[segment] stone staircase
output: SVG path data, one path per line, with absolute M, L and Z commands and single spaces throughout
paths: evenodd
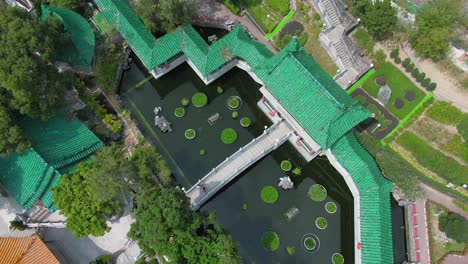
M 339 40 L 338 42 L 334 43 L 333 44 L 334 47 L 338 54 L 338 56 L 342 62 L 345 69 L 346 69 L 350 68 L 353 64 L 352 59 L 351 61 L 350 55 L 344 43 L 343 44 L 343 40 Z
M 333 27 L 334 27 L 340 24 L 339 16 L 337 11 L 333 3 L 331 2 L 334 0 L 322 0 L 323 5 L 325 8 L 326 13 Z

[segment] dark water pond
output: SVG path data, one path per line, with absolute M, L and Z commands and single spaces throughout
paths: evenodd
M 291 20 L 293 21 L 288 22 L 281 30 L 279 33 L 279 37 L 281 38 L 285 35 L 288 34 L 292 36 L 295 36 L 297 31 L 301 31 L 301 33 L 304 29 L 304 26 L 299 22 L 295 20 Z
M 353 209 L 352 196 L 340 174 L 333 168 L 326 158 L 320 157 L 308 163 L 287 143 L 246 170 L 202 207 L 201 210 L 216 211 L 219 223 L 227 229 L 238 243 L 244 263 L 331 263 L 332 253 L 342 252 L 348 264 L 354 261 L 353 240 Z M 214 167 L 242 146 L 261 134 L 265 125 L 271 125 L 267 118 L 256 105 L 261 96 L 258 90 L 259 86 L 242 70 L 234 69 L 209 86 L 204 85 L 187 64 L 183 64 L 160 79 L 141 83 L 149 74 L 140 67 L 133 65 L 131 70 L 125 73 L 122 84 L 123 100 L 139 123 L 139 127 L 148 139 L 155 145 L 168 161 L 179 184 L 186 188 L 190 187 Z M 190 98 L 198 91 L 208 94 L 209 104 L 199 110 L 191 105 L 186 108 L 186 115 L 181 118 L 174 117 L 174 109 L 180 106 L 182 97 Z M 172 123 L 173 132 L 164 134 L 154 127 L 154 116 L 153 109 L 157 106 L 162 106 L 164 116 Z M 261 244 L 262 233 L 273 230 L 280 238 L 280 247 L 274 252 L 267 252 Z M 308 198 L 307 193 L 310 186 L 317 182 L 325 186 L 328 191 L 328 196 L 324 202 L 314 202 Z M 306 252 L 301 243 L 302 237 L 308 233 L 316 234 L 320 241 L 320 249 L 314 253 Z M 265 204 L 260 197 L 261 189 L 267 185 L 276 186 L 280 196 L 275 204 Z M 238 96 L 243 100 L 238 119 L 231 118 L 232 111 L 227 108 L 226 101 L 231 96 Z M 221 130 L 228 127 L 235 129 L 239 135 L 235 144 L 226 145 L 221 142 L 220 136 Z M 291 160 L 294 167 L 298 166 L 302 168 L 302 176 L 296 176 L 282 171 L 279 164 L 284 159 Z M 289 174 L 295 184 L 295 189 L 287 191 L 280 190 L 277 186 L 278 178 Z M 327 218 L 328 226 L 324 231 L 315 227 L 315 219 L 320 216 Z M 326 212 L 324 206 L 327 201 L 334 201 L 339 207 L 334 215 Z M 223 118 L 213 126 L 208 124 L 207 118 L 218 112 Z M 290 221 L 283 215 L 293 207 L 299 208 L 299 213 Z M 189 140 L 184 137 L 184 131 L 189 128 L 195 129 L 197 135 L 195 139 Z M 240 127 L 239 121 L 245 115 L 253 121 L 249 128 Z M 295 247 L 295 253 L 291 257 L 284 249 L 288 246 Z M 219 85 L 225 91 L 219 95 L 216 89 Z M 199 154 L 200 148 L 207 150 L 204 156 Z

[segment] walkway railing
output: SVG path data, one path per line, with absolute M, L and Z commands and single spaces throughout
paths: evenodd
M 191 207 L 194 211 L 198 209 L 209 199 L 227 184 L 246 169 L 263 157 L 283 144 L 293 133 L 291 129 L 287 126 L 285 120 L 274 124 L 261 135 L 253 140 L 245 146 L 241 148 L 217 166 L 188 190 L 184 193 L 190 198 Z M 235 162 L 241 162 L 241 166 L 235 166 Z M 261 146 L 261 150 L 257 147 Z M 247 158 L 247 162 L 243 161 Z

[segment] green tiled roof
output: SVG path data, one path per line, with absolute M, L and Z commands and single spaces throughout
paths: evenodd
M 361 224 L 361 241 L 362 263 L 393 263 L 393 249 L 390 193 L 394 184 L 385 179 L 382 175 L 374 160 L 369 154 L 359 143 L 352 132 L 350 131 L 333 145 L 331 150 L 337 159 L 350 174 L 358 188 L 360 196 Z
M 95 43 L 95 38 L 93 30 L 85 18 L 74 11 L 59 7 L 43 5 L 41 6 L 42 12 L 41 20 L 44 21 L 51 15 L 62 22 L 65 30 L 69 33 L 70 41 L 61 52 L 60 59 L 73 65 L 87 69 L 91 69 L 92 60 L 94 55 Z
M 48 209 L 52 211 L 57 210 L 52 200 L 52 193 L 50 189 L 58 184 L 58 178 L 63 174 L 74 170 L 79 162 L 88 159 L 91 154 L 103 146 L 103 144 L 92 132 L 77 119 L 69 120 L 66 117 L 64 111 L 60 111 L 57 116 L 45 121 L 26 119 L 21 121 L 21 126 L 26 133 L 31 139 L 33 147 L 22 153 L 17 153 L 0 159 L 0 182 L 24 209 L 29 210 L 37 201 L 41 201 Z

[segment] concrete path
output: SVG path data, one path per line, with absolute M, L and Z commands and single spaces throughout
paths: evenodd
M 196 184 L 189 189 L 185 194 L 189 197 L 192 209 L 196 210 L 221 189 L 238 175 L 262 158 L 283 144 L 292 135 L 292 131 L 285 121 L 282 121 L 273 125 L 257 138 L 240 149 L 220 164 L 205 176 Z
M 430 248 L 429 243 L 428 228 L 426 208 L 426 199 L 419 199 L 415 202 L 416 214 L 415 215 L 418 222 L 414 223 L 414 220 L 410 220 L 412 224 L 413 231 L 415 236 L 414 240 L 416 252 L 416 260 L 420 263 L 425 263 L 429 264 L 431 259 L 430 258 Z
M 232 13 L 229 9 L 219 2 L 215 0 L 198 0 L 196 14 L 211 17 L 216 17 L 221 18 L 225 17 L 229 20 L 234 21 L 238 20 L 242 25 L 247 27 L 252 36 L 267 47 L 271 51 L 275 53 L 277 52 L 274 46 L 265 37 L 263 33 L 247 15 L 242 16 L 238 16 Z
M 468 219 L 468 213 L 467 213 L 461 208 L 454 204 L 453 203 L 454 198 L 451 197 L 427 185 L 422 183 L 420 183 L 421 188 L 425 191 L 425 195 L 428 199 L 433 201 L 445 207 L 449 210 L 456 213 L 461 215 Z
M 443 262 L 441 263 L 444 264 L 464 264 L 468 263 L 468 255 L 463 256 L 455 255 L 447 255 L 449 256 L 445 257 Z

